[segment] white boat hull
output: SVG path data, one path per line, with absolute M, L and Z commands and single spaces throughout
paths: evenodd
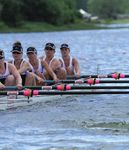
M 49 100 L 53 100 L 61 98 L 61 97 L 59 94 L 58 96 L 56 95 L 47 96 L 49 95 L 39 96 L 30 97 L 29 100 L 27 97 L 18 95 L 17 98 L 13 98 L 13 97 L 11 98 L 7 96 L 0 97 L 0 110 L 4 110 L 20 107 L 27 106 L 42 102 L 49 101 Z

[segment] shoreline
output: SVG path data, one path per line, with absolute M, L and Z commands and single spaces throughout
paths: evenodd
M 129 28 L 129 19 L 128 21 L 124 20 L 106 20 L 99 22 L 88 22 L 85 20 L 80 20 L 73 24 L 62 25 L 60 26 L 56 26 L 42 22 L 23 22 L 21 26 L 19 27 L 9 27 L 2 22 L 0 22 L 0 33 L 21 33 L 38 32 L 57 32 L 61 31 L 82 30 L 91 30 L 108 29 L 112 29 L 125 28 Z M 118 25 L 120 24 L 121 26 Z

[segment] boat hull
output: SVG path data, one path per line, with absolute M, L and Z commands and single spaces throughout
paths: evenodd
M 33 105 L 37 103 L 44 102 L 57 99 L 61 98 L 61 97 L 60 95 L 56 96 L 58 95 L 50 95 L 52 96 L 48 95 L 50 96 L 46 95 L 42 96 L 37 96 L 31 97 L 28 99 L 27 97 L 18 95 L 18 96 L 14 98 L 14 97 L 11 98 L 7 96 L 0 97 L 0 110 L 5 110 L 14 108 L 26 106 Z

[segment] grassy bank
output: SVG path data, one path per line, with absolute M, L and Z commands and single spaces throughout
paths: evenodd
M 60 26 L 55 26 L 50 24 L 38 22 L 23 22 L 21 26 L 19 27 L 13 28 L 15 27 L 9 27 L 2 22 L 0 22 L 0 32 L 3 33 L 20 32 L 43 32 L 58 31 L 75 30 L 79 30 L 96 29 L 102 29 L 107 27 L 101 27 L 97 26 L 94 22 L 90 23 L 92 22 L 88 22 L 85 20 L 79 20 L 77 21 L 73 24 L 68 24 Z M 104 20 L 102 21 L 101 19 L 100 23 L 104 24 L 121 23 L 129 23 L 129 20 L 127 19 L 124 19 L 120 20 Z
M 118 19 L 112 20 L 106 19 L 108 20 L 101 20 L 101 23 L 106 24 L 129 24 L 129 19 Z
M 58 31 L 73 30 L 89 29 L 100 29 L 101 27 L 96 26 L 95 23 L 87 23 L 87 22 L 83 20 L 81 21 L 76 21 L 76 23 L 72 24 L 68 24 L 60 26 L 55 26 L 50 24 L 38 22 L 25 22 L 19 27 L 13 28 L 15 27 L 9 27 L 2 22 L 0 22 L 0 31 L 1 33 L 12 32 L 43 32 Z

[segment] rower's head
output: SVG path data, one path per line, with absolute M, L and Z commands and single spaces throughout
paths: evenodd
M 13 55 L 13 58 L 16 59 L 21 59 L 22 57 L 23 52 L 23 48 L 20 46 L 13 46 L 12 51 L 11 51 Z
M 26 53 L 29 59 L 30 58 L 34 56 L 37 55 L 37 51 L 35 47 L 28 47 Z
M 0 49 L 0 60 L 3 60 L 5 58 L 4 53 L 4 51 Z
M 67 53 L 71 52 L 70 51 L 70 48 L 68 44 L 64 43 L 62 44 L 61 45 L 60 49 L 62 54 Z
M 22 48 L 22 45 L 20 41 L 17 41 L 13 43 L 13 47 L 16 46 L 21 46 Z
M 56 48 L 55 45 L 52 43 L 46 43 L 45 47 L 45 51 L 54 51 L 54 53 Z

